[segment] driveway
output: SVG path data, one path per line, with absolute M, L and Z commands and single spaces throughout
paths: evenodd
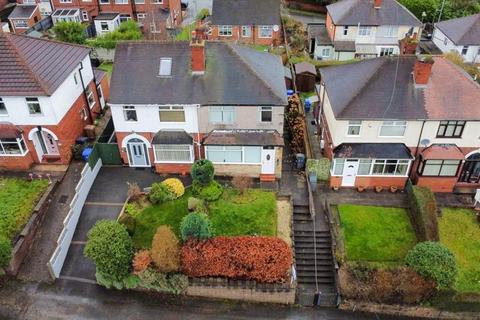
M 186 11 L 186 14 L 182 23 L 183 26 L 188 25 L 195 21 L 195 18 L 197 14 L 202 10 L 200 9 L 207 8 L 211 14 L 212 10 L 212 4 L 213 0 L 182 0 L 182 2 L 187 3 L 188 3 L 188 7 Z
M 95 268 L 94 264 L 83 256 L 83 250 L 85 246 L 87 238 L 87 233 L 90 229 L 98 220 L 105 219 L 116 219 L 120 212 L 124 202 L 126 200 L 128 187 L 126 182 L 136 182 L 142 188 L 150 186 L 153 182 L 157 182 L 161 181 L 165 178 L 154 173 L 149 169 L 138 170 L 133 168 L 113 167 L 103 167 L 100 171 L 91 189 L 79 219 L 68 254 L 61 273 L 60 278 L 67 279 L 76 280 L 89 283 L 95 282 Z

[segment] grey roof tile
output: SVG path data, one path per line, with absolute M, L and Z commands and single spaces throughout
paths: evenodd
M 8 18 L 11 19 L 27 19 L 31 17 L 31 16 L 37 8 L 37 5 L 16 5 L 15 9 L 11 13 Z
M 440 30 L 452 41 L 457 45 L 480 45 L 480 14 L 478 14 L 469 16 L 440 22 L 434 25 Z
M 280 0 L 213 0 L 211 21 L 215 25 L 281 25 L 280 14 Z

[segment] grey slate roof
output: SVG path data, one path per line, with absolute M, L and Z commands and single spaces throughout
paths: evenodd
M 406 8 L 395 0 L 383 0 L 382 6 L 378 9 L 374 8 L 373 0 L 343 0 L 327 6 L 327 9 L 335 25 L 357 25 L 359 24 L 369 26 L 389 25 L 416 26 L 421 26 L 421 22 Z
M 32 14 L 33 14 L 37 7 L 37 5 L 16 5 L 15 9 L 12 12 L 9 16 L 9 19 L 26 19 L 30 18 Z
M 440 22 L 435 24 L 435 27 L 442 31 L 447 37 L 457 45 L 480 45 L 480 14 L 479 14 L 469 16 Z
M 97 15 L 94 19 L 95 20 L 112 20 L 116 18 L 116 17 L 120 15 L 119 13 L 115 12 L 101 12 L 101 13 Z
M 284 146 L 284 141 L 282 136 L 275 130 L 213 130 L 204 138 L 203 143 L 205 145 L 226 145 L 249 146 Z
M 316 45 L 331 45 L 332 43 L 328 34 L 325 24 L 310 24 L 307 26 L 307 30 L 309 39 L 314 38 L 316 39 Z
M 191 50 L 188 42 L 126 42 L 117 44 L 111 84 L 110 104 L 172 104 L 231 105 L 286 105 L 286 90 L 283 67 L 280 57 L 241 46 L 218 42 L 209 42 L 205 43 L 206 57 L 206 70 L 204 75 L 191 75 Z M 172 77 L 158 77 L 159 63 L 161 57 L 172 58 Z
M 410 151 L 404 144 L 400 143 L 344 143 L 336 147 L 334 151 L 334 158 L 372 159 L 413 159 Z
M 182 130 L 183 131 L 165 130 L 161 130 L 155 134 L 152 141 L 152 144 L 173 144 L 190 145 L 193 143 L 193 139 L 189 134 Z
M 308 73 L 312 74 L 316 76 L 317 74 L 317 72 L 315 66 L 311 63 L 303 61 L 294 65 L 295 73 L 297 74 Z
M 281 25 L 280 12 L 280 0 L 213 0 L 211 20 L 214 25 Z
M 19 96 L 32 95 L 36 96 L 51 95 L 74 69 L 79 66 L 80 62 L 89 55 L 90 49 L 86 47 L 53 41 L 5 33 L 0 33 L 0 95 L 10 95 Z
M 356 46 L 354 41 L 335 41 L 334 43 L 334 47 L 336 51 L 342 51 L 351 52 L 355 52 L 356 50 Z

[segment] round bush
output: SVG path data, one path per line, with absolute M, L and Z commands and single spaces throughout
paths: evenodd
M 210 222 L 208 216 L 204 213 L 199 212 L 195 212 L 189 214 L 183 218 L 180 227 L 181 236 L 183 241 L 187 241 L 187 240 L 192 238 L 202 240 L 211 238 L 213 234 Z
M 84 250 L 84 255 L 95 263 L 98 272 L 114 280 L 121 281 L 129 275 L 133 256 L 133 246 L 132 241 L 125 227 L 116 221 L 110 220 L 99 220 L 87 234 L 87 243 Z
M 185 192 L 185 189 L 183 184 L 179 179 L 175 178 L 170 178 L 163 181 L 162 184 L 168 187 L 170 190 L 175 196 L 177 198 L 181 197 Z
M 214 201 L 218 199 L 219 199 L 223 192 L 223 187 L 217 182 L 213 180 L 207 185 L 203 185 L 199 182 L 197 181 L 193 181 L 192 187 L 192 191 L 195 196 L 201 199 L 203 199 L 209 201 Z
M 204 160 L 199 160 L 195 162 L 192 166 L 191 173 L 191 175 L 194 181 L 197 181 L 204 185 L 208 185 L 209 184 L 213 181 L 214 175 L 214 167 L 212 162 L 206 159 L 202 159 Z
M 437 242 L 421 242 L 408 252 L 405 259 L 407 265 L 426 278 L 434 280 L 440 288 L 449 288 L 454 283 L 457 273 L 457 267 L 454 254 L 445 246 Z
M 172 231 L 168 226 L 163 225 L 158 228 L 156 233 L 152 241 L 151 257 L 155 265 L 160 272 L 166 273 L 175 272 L 180 269 L 180 248 L 178 239 Z
M 138 274 L 144 271 L 151 265 L 152 261 L 151 257 L 150 252 L 149 250 L 141 250 L 137 252 L 136 252 L 133 260 L 132 263 L 134 273 Z
M 149 199 L 153 204 L 157 204 L 165 202 L 171 200 L 175 199 L 175 195 L 172 191 L 167 185 L 160 183 L 153 183 L 151 187 L 151 190 L 149 194 Z
M 7 238 L 3 236 L 0 236 L 0 268 L 2 268 L 8 265 L 10 261 L 11 257 L 12 248 L 11 241 Z

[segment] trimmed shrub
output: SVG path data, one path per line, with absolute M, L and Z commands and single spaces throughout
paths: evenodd
M 115 279 L 108 275 L 102 273 L 97 270 L 95 275 L 97 283 L 109 289 L 114 288 L 119 290 L 126 289 L 133 289 L 137 287 L 140 281 L 136 275 L 131 274 L 120 280 Z
M 127 182 L 128 188 L 127 195 L 131 203 L 139 199 L 142 195 L 142 191 L 139 186 L 138 183 L 134 182 Z
M 437 213 L 437 207 L 435 197 L 432 191 L 428 187 L 413 186 L 410 184 L 407 185 L 407 190 L 411 207 L 410 212 L 410 216 L 419 241 L 439 241 L 439 237 Z
M 159 272 L 151 268 L 149 268 L 144 271 L 138 274 L 139 282 L 138 286 L 144 288 L 161 292 L 167 293 L 180 294 L 184 292 L 188 286 L 188 277 L 182 274 L 167 274 Z
M 235 279 L 253 280 L 266 283 L 282 282 L 287 280 L 292 262 L 292 252 L 289 246 L 281 239 L 272 237 L 259 237 L 246 236 L 242 237 L 218 237 L 204 241 L 189 240 L 182 248 L 182 269 L 188 276 L 195 277 L 225 277 Z
M 194 197 L 189 197 L 188 202 L 188 210 L 191 212 L 195 212 L 193 211 L 200 212 L 207 212 L 207 209 L 205 205 L 205 201 L 203 199 L 199 199 Z
M 180 231 L 183 242 L 192 238 L 199 240 L 203 240 L 211 238 L 213 234 L 211 224 L 208 217 L 205 213 L 198 212 L 194 212 L 189 214 L 183 218 L 180 227 Z
M 212 162 L 206 159 L 201 159 L 203 160 L 197 160 L 193 165 L 192 164 L 191 175 L 194 181 L 198 181 L 201 185 L 206 185 L 210 184 L 213 180 L 214 176 L 214 167 Z
M 121 216 L 118 221 L 118 222 L 124 226 L 129 234 L 129 235 L 133 235 L 135 231 L 136 223 L 135 217 L 125 210 L 126 214 L 121 215 Z
M 185 193 L 185 189 L 183 184 L 179 179 L 175 178 L 170 178 L 163 181 L 162 184 L 168 187 L 170 190 L 175 196 L 175 198 L 179 198 L 180 197 Z
M 418 244 L 408 252 L 405 258 L 405 263 L 421 275 L 436 282 L 439 288 L 448 288 L 452 286 L 455 280 L 458 271 L 454 254 L 445 246 L 437 242 L 423 242 Z
M 131 267 L 131 263 L 133 256 L 133 246 L 132 241 L 125 227 L 116 221 L 108 220 L 99 220 L 87 234 L 87 243 L 84 250 L 84 255 L 95 263 L 98 272 L 114 281 L 121 281 L 129 275 Z
M 149 194 L 149 200 L 154 204 L 158 204 L 171 200 L 175 199 L 175 195 L 172 191 L 167 185 L 160 183 L 153 183 L 151 187 L 151 190 Z
M 12 247 L 11 241 L 9 239 L 2 235 L 0 235 L 0 268 L 2 268 L 8 265 L 11 259 Z
M 172 231 L 168 226 L 160 226 L 157 231 L 152 241 L 151 257 L 155 265 L 160 272 L 169 273 L 178 271 L 180 268 L 180 248 L 178 239 Z
M 152 261 L 151 257 L 150 252 L 149 250 L 143 250 L 136 252 L 132 263 L 134 273 L 138 274 L 139 273 L 144 271 L 151 265 Z
M 217 182 L 213 180 L 207 185 L 202 185 L 199 181 L 195 180 L 194 179 L 192 186 L 192 190 L 193 194 L 199 198 L 209 201 L 214 201 L 219 199 L 223 192 L 223 187 Z
M 307 172 L 309 173 L 314 172 L 316 173 L 318 182 L 319 181 L 328 181 L 330 177 L 330 165 L 331 167 L 330 160 L 327 158 L 324 158 L 320 159 L 308 159 L 306 163 Z

